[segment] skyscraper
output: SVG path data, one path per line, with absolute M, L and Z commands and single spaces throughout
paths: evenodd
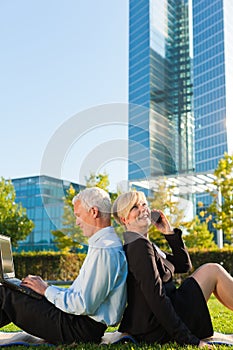
M 233 123 L 233 42 L 232 38 L 233 28 L 233 2 L 230 0 L 192 0 L 193 32 L 193 66 L 194 88 L 195 141 L 195 168 L 197 172 L 212 172 L 217 166 L 219 159 L 222 158 L 225 152 L 231 153 L 233 150 L 233 138 L 231 134 Z M 208 194 L 198 195 L 198 200 L 208 205 L 212 200 Z
M 230 0 L 192 0 L 193 26 L 193 66 L 194 88 L 195 141 L 195 157 L 196 165 L 195 167 L 197 172 L 206 172 L 213 171 L 216 167 L 220 158 L 222 158 L 225 152 L 232 152 L 233 136 L 228 134 L 231 130 L 233 125 L 233 105 L 232 101 L 233 97 L 233 42 L 232 38 L 233 34 L 233 2 Z
M 194 167 L 193 148 L 194 123 L 192 113 L 192 95 L 191 70 L 189 48 L 189 25 L 188 0 L 129 0 L 129 7 L 129 121 L 129 180 L 144 179 L 157 176 L 192 172 Z

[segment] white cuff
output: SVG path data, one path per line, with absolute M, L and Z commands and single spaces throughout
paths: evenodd
M 45 296 L 47 299 L 48 300 L 53 303 L 54 303 L 55 300 L 58 293 L 59 293 L 60 289 L 54 286 L 49 286 L 45 291 Z

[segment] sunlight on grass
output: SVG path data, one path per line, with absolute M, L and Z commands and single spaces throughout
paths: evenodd
M 167 350 L 173 350 L 182 349 L 186 350 L 197 349 L 197 347 L 191 346 L 186 346 L 182 347 L 175 344 L 169 344 L 161 346 L 156 344 L 152 346 L 150 345 L 144 345 L 136 346 L 133 344 L 130 343 L 126 344 L 118 344 L 101 346 L 93 344 L 83 344 L 67 346 L 62 346 L 56 347 L 56 349 L 63 350 L 71 348 L 77 350 L 82 350 L 105 349 L 114 349 L 121 350 L 119 349 L 132 350 L 160 350 L 158 349 Z M 215 331 L 225 333 L 233 333 L 232 316 L 232 312 L 226 308 L 217 301 L 215 297 L 211 297 L 208 303 L 208 305 L 213 323 L 214 329 Z M 0 329 L 0 331 L 5 331 L 10 332 L 17 331 L 20 329 L 11 323 L 7 326 Z M 215 346 L 215 349 L 227 350 L 229 347 L 221 345 L 222 346 Z M 20 346 L 11 347 L 11 350 L 18 350 L 25 348 Z M 115 328 L 109 326 L 108 331 L 112 332 L 116 330 Z M 40 345 L 40 349 L 48 349 L 48 346 L 44 345 Z M 36 347 L 27 347 L 28 350 L 32 350 Z
M 209 300 L 208 304 L 210 312 L 214 330 L 217 332 L 228 333 L 233 333 L 232 316 L 232 311 L 231 311 L 225 307 L 213 296 Z
M 0 328 L 0 331 L 8 332 L 12 332 L 20 330 L 20 328 L 19 328 L 12 323 L 10 323 L 10 324 L 4 327 Z

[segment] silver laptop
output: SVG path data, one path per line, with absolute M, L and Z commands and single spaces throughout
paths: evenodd
M 21 285 L 21 280 L 15 277 L 14 263 L 13 260 L 12 252 L 11 241 L 10 237 L 4 235 L 0 235 L 0 282 L 4 285 L 12 289 L 17 290 L 23 293 L 31 296 L 35 298 L 40 299 L 42 298 L 42 296 L 31 289 L 27 287 Z

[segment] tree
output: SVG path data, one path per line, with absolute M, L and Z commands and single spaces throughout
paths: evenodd
M 158 209 L 164 212 L 168 219 L 174 227 L 186 226 L 188 224 L 184 220 L 184 210 L 179 205 L 179 203 L 174 194 L 175 190 L 175 186 L 171 186 L 166 183 L 166 179 L 162 180 L 164 181 L 159 182 L 158 188 L 153 192 L 153 197 L 149 197 L 148 200 L 150 204 L 151 209 Z M 158 244 L 160 248 L 167 249 L 167 244 L 166 240 L 162 234 L 158 231 L 154 225 L 151 225 L 149 231 L 150 239 Z
M 209 231 L 208 228 L 208 221 L 205 221 L 201 222 L 198 216 L 195 216 L 194 220 L 191 221 L 188 225 L 188 234 L 187 234 L 183 236 L 185 243 L 188 248 L 216 248 L 217 246 L 215 242 L 214 241 L 214 234 Z
M 105 171 L 102 175 L 101 173 L 97 174 L 91 173 L 89 177 L 87 178 L 86 179 L 86 187 L 98 187 L 108 192 L 108 188 L 110 184 L 108 174 L 106 174 Z
M 76 251 L 78 248 L 82 248 L 82 243 L 86 243 L 86 237 L 84 237 L 81 230 L 79 226 L 76 225 L 76 220 L 73 211 L 72 199 L 77 193 L 71 184 L 66 192 L 66 196 L 63 198 L 64 202 L 63 223 L 63 228 L 60 230 L 51 231 L 54 237 L 54 241 L 57 245 L 58 249 L 65 251 Z
M 215 178 L 212 184 L 216 187 L 216 191 L 214 193 L 210 193 L 213 198 L 213 201 L 209 207 L 208 211 L 213 214 L 214 220 L 213 226 L 218 230 L 223 230 L 225 240 L 227 240 L 232 243 L 233 229 L 233 155 L 225 153 L 223 158 L 219 160 L 218 166 L 214 172 Z
M 109 192 L 108 186 L 110 185 L 109 176 L 105 171 L 104 173 L 100 173 L 96 174 L 92 173 L 90 174 L 89 178 L 86 178 L 86 187 L 98 187 L 106 191 L 107 192 Z M 119 193 L 111 192 L 109 194 L 112 202 L 116 199 Z
M 21 206 L 23 205 L 19 203 L 15 203 L 16 194 L 12 182 L 1 177 L 0 180 L 0 233 L 11 237 L 12 245 L 17 248 L 19 240 L 24 240 L 33 229 L 35 224 L 27 217 L 26 213 L 26 209 Z
M 193 219 L 189 220 L 185 220 L 185 211 L 179 204 L 180 199 L 175 196 L 176 187 L 174 186 L 167 185 L 166 180 L 163 181 L 159 183 L 157 190 L 153 193 L 153 197 L 148 199 L 150 203 L 151 209 L 158 209 L 163 211 L 171 223 L 173 227 L 180 227 L 184 229 L 183 237 L 189 248 L 193 247 L 208 248 L 216 247 L 214 240 L 214 236 L 208 229 L 208 223 L 212 217 L 202 208 L 203 204 L 199 202 L 199 206 L 201 210 L 200 215 L 204 218 L 202 223 L 197 216 Z M 151 225 L 149 232 L 151 240 L 158 244 L 160 248 L 167 249 L 168 246 L 166 240 L 162 234 L 157 230 L 155 226 Z

